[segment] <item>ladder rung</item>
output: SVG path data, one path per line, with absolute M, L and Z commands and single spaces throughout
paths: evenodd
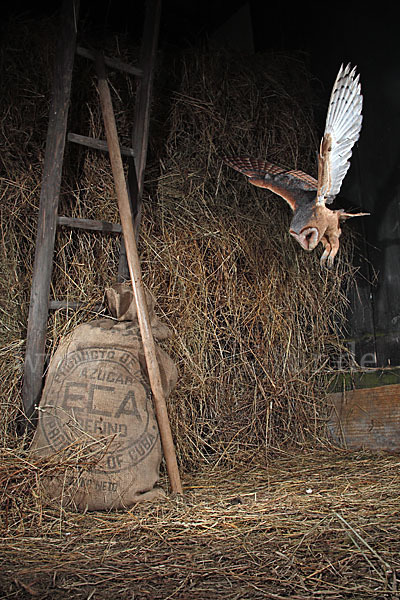
M 138 77 L 143 77 L 143 70 L 139 68 L 124 62 L 108 57 L 104 57 L 105 64 L 109 67 L 119 70 Z M 96 53 L 80 46 L 78 46 L 76 50 L 77 54 L 81 56 L 89 59 L 95 61 L 96 59 Z
M 68 309 L 77 310 L 81 308 L 87 308 L 88 311 L 93 312 L 100 312 L 104 309 L 104 305 L 95 305 L 91 306 L 84 302 L 80 302 L 64 300 L 64 301 L 51 300 L 49 303 L 49 309 L 51 310 Z
M 88 219 L 76 218 L 69 217 L 63 216 L 57 216 L 57 224 L 63 226 L 68 226 L 73 228 L 77 228 L 87 230 L 109 232 L 117 233 L 121 233 L 122 229 L 121 225 L 117 223 L 112 223 L 104 221 Z
M 72 133 L 68 133 L 68 141 L 89 147 L 95 149 L 108 152 L 108 146 L 106 141 L 78 134 Z M 132 148 L 125 147 L 121 146 L 120 149 L 122 155 L 130 157 L 134 157 L 134 152 Z

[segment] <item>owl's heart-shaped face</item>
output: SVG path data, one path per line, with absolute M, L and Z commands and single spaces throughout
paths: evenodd
M 297 240 L 304 250 L 308 251 L 312 251 L 318 244 L 320 240 L 320 236 L 319 231 L 316 227 L 306 227 L 299 233 L 297 233 L 291 229 L 289 231 L 292 236 Z
M 289 231 L 290 233 L 306 251 L 312 251 L 322 239 L 329 225 L 338 228 L 338 218 L 335 213 L 325 206 L 314 203 L 302 204 L 295 209 Z

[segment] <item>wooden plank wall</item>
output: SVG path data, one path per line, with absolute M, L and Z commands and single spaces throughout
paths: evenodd
M 400 452 L 400 385 L 388 385 L 382 387 L 358 389 L 345 392 L 332 393 L 329 397 L 329 402 L 332 409 L 329 421 L 329 431 L 334 441 L 339 445 L 351 449 L 358 449 L 381 450 L 393 452 Z

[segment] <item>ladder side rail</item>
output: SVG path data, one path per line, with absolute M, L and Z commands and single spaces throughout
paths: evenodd
M 141 47 L 140 62 L 142 69 L 142 77 L 137 83 L 137 87 L 134 118 L 134 124 L 132 130 L 132 145 L 134 158 L 129 158 L 128 162 L 127 185 L 136 238 L 138 241 L 141 219 L 141 211 L 144 174 L 146 165 L 149 129 L 152 88 L 157 51 L 161 14 L 161 0 L 149 0 L 146 4 L 146 13 Z M 126 281 L 130 278 L 124 240 L 122 236 L 120 250 L 120 257 L 118 269 L 118 281 Z
M 161 13 L 161 0 L 148 0 L 146 7 L 146 12 L 141 49 L 141 57 L 140 61 L 143 73 L 142 77 L 138 82 L 132 138 L 132 147 L 134 151 L 134 162 L 130 160 L 130 170 L 135 165 L 136 173 L 128 176 L 129 193 L 131 198 L 135 227 L 135 235 L 138 240 L 141 218 L 141 210 L 144 176 L 147 156 L 151 100 L 155 65 L 157 53 Z M 136 175 L 136 184 L 131 185 L 135 180 Z
M 56 226 L 66 134 L 76 42 L 79 0 L 64 0 L 62 8 L 60 21 L 62 25 L 56 53 L 53 82 L 52 97 L 47 135 L 39 210 L 37 235 L 27 332 L 23 388 L 23 405 L 25 413 L 28 418 L 33 415 L 35 404 L 39 403 L 42 386 L 42 380 L 45 357 L 45 350 L 51 276 L 52 272 Z

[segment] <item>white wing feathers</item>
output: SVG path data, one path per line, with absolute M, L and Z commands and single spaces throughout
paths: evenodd
M 352 153 L 352 148 L 359 137 L 362 121 L 362 108 L 363 98 L 361 94 L 361 87 L 359 81 L 359 75 L 356 76 L 355 67 L 350 71 L 350 64 L 345 67 L 342 65 L 337 76 L 331 95 L 327 116 L 324 136 L 321 142 L 318 173 L 318 197 L 317 202 L 321 204 L 331 203 L 340 190 L 342 182 L 350 165 L 349 160 Z

